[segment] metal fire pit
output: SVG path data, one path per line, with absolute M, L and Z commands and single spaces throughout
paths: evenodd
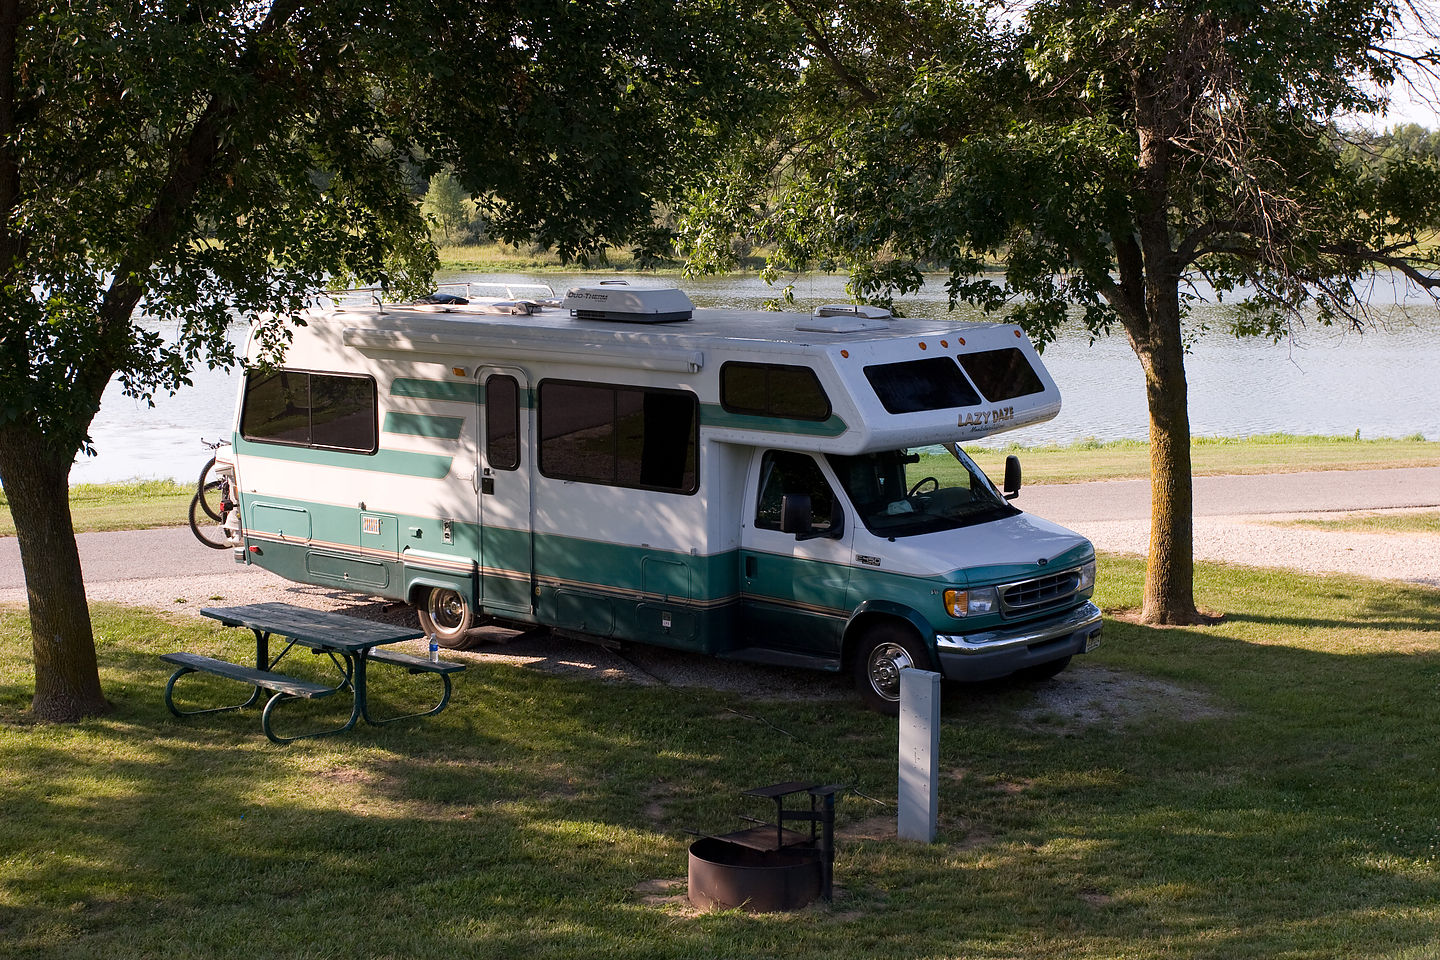
M 774 800 L 777 820 L 772 824 L 745 817 L 759 826 L 719 836 L 705 836 L 691 844 L 689 855 L 689 901 L 697 907 L 738 908 L 752 913 L 798 910 L 820 897 L 828 901 L 832 895 L 834 797 L 844 786 L 819 786 L 790 782 L 744 791 L 744 795 Z M 810 796 L 810 810 L 785 810 L 785 797 L 802 792 Z M 784 828 L 785 821 L 809 821 L 809 834 Z
M 749 912 L 797 911 L 810 903 L 821 893 L 821 871 L 819 851 L 811 847 L 789 847 L 776 850 L 757 850 L 721 837 L 705 837 L 693 842 L 689 852 L 689 901 L 697 907 L 739 908 Z

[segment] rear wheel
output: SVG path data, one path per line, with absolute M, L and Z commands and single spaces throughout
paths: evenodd
M 428 634 L 434 634 L 440 646 L 448 648 L 459 648 L 466 645 L 469 632 L 475 624 L 474 606 L 463 595 L 453 589 L 436 587 L 432 588 L 417 607 L 417 611 L 421 626 Z
M 217 458 L 212 456 L 206 463 L 200 472 L 197 484 L 197 491 L 200 496 L 200 506 L 209 517 L 217 522 L 221 522 L 222 518 L 218 509 L 220 485 L 220 480 L 209 480 L 209 474 L 217 462 Z
M 211 523 L 205 516 L 203 509 L 203 498 L 198 492 L 190 503 L 188 514 L 190 528 L 198 540 L 206 546 L 215 549 L 225 549 L 231 545 L 223 525 L 223 518 L 216 518 L 216 523 Z
M 204 513 L 217 523 L 222 523 L 228 511 L 225 501 L 226 497 L 225 484 L 219 479 L 208 482 L 199 488 L 199 504 Z
M 912 631 L 891 623 L 884 623 L 871 628 L 866 634 L 858 648 L 853 670 L 855 684 L 867 706 L 879 712 L 898 716 L 900 695 L 900 671 L 908 668 L 931 669 L 931 659 L 919 637 Z

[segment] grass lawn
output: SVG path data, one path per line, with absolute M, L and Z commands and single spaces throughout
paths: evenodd
M 1215 627 L 1157 630 L 1110 619 L 1104 645 L 1049 686 L 1091 692 L 1083 723 L 1059 706 L 1037 709 L 1042 688 L 1000 683 L 946 693 L 939 841 L 930 847 L 877 838 L 894 819 L 896 721 L 864 711 L 854 699 L 784 700 L 576 679 L 479 661 L 458 678 L 453 706 L 435 718 L 276 748 L 261 736 L 255 710 L 176 720 L 163 710 L 161 653 L 180 648 L 243 655 L 244 637 L 201 622 L 115 608 L 96 608 L 99 654 L 113 715 L 70 727 L 32 726 L 23 715 L 32 688 L 27 622 L 17 608 L 0 613 L 0 957 L 33 958 L 477 957 L 1192 958 L 1433 958 L 1440 954 L 1440 608 L 1434 591 L 1378 582 L 1202 565 L 1196 590 L 1204 605 L 1229 614 Z M 841 800 L 837 902 L 789 915 L 699 914 L 658 894 L 683 895 L 689 829 L 733 830 L 746 788 L 787 779 L 855 782 L 862 793 Z M 1138 561 L 1105 557 L 1098 600 L 1110 611 L 1138 605 L 1143 572 Z
M 72 517 L 76 532 L 87 532 L 185 525 L 188 521 L 188 508 L 195 491 L 194 480 L 185 485 L 167 479 L 163 480 L 134 480 L 120 483 L 75 485 L 70 488 Z M 15 536 L 15 529 L 8 499 L 0 489 L 0 536 Z
M 1426 441 L 1423 437 L 1362 439 L 1351 436 L 1314 436 L 1271 434 L 1240 438 L 1194 437 L 1192 445 L 1192 464 L 1196 476 L 1283 473 L 1324 470 L 1349 470 L 1440 465 L 1440 442 Z M 1149 442 L 1124 440 L 1120 441 L 1088 441 L 1064 446 L 967 448 L 967 452 L 997 481 L 1003 474 L 1004 457 L 1012 452 L 1021 458 L 1026 483 L 1057 483 L 1149 477 Z
M 1440 511 L 1407 511 L 1399 512 L 1360 513 L 1341 518 L 1307 518 L 1289 521 L 1277 525 L 1293 526 L 1335 532 L 1403 533 L 1419 533 L 1440 534 Z

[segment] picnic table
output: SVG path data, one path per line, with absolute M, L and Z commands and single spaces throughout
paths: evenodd
M 248 628 L 255 636 L 255 667 L 187 652 L 164 654 L 161 659 L 178 667 L 165 686 L 165 705 L 178 717 L 242 709 L 258 702 L 266 693 L 270 695 L 261 714 L 262 730 L 271 741 L 282 744 L 305 738 L 351 731 L 361 718 L 374 726 L 439 713 L 448 703 L 452 689 L 450 674 L 465 669 L 463 664 L 432 660 L 382 648 L 390 644 L 423 637 L 423 631 L 277 602 L 201 609 L 200 613 L 227 626 Z M 439 702 L 428 710 L 388 717 L 372 716 L 367 693 L 370 664 L 394 665 L 414 674 L 436 675 L 443 686 Z M 293 700 L 324 698 L 349 689 L 353 705 L 347 721 L 340 727 L 284 736 L 277 735 L 272 723 L 276 707 Z M 190 710 L 178 709 L 172 696 L 177 680 L 192 673 L 207 673 L 240 681 L 253 687 L 248 699 L 238 704 Z M 331 684 L 278 673 L 275 668 L 297 645 L 329 658 L 338 675 Z M 272 657 L 269 650 L 272 636 L 286 641 L 280 651 Z

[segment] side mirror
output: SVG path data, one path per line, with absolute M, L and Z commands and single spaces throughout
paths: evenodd
M 813 528 L 811 524 L 812 502 L 810 496 L 802 494 L 784 494 L 782 499 L 780 531 L 800 537 L 813 533 Z
M 1012 500 L 1018 497 L 1022 483 L 1022 473 L 1019 458 L 1013 454 L 1006 457 L 1003 489 L 1005 499 Z
M 811 523 L 813 504 L 812 497 L 804 494 L 786 494 L 782 497 L 781 518 L 781 532 L 795 535 L 798 541 L 820 538 L 840 539 L 843 535 L 844 523 L 844 512 L 837 499 L 832 505 L 830 521 L 828 529 L 816 530 Z

